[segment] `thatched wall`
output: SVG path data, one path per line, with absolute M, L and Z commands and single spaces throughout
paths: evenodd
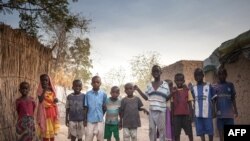
M 27 36 L 25 33 L 18 30 L 13 30 L 8 26 L 1 24 L 0 27 L 0 110 L 1 108 L 0 117 L 0 141 L 16 141 L 15 129 L 15 125 L 17 117 L 17 114 L 15 110 L 15 101 L 20 95 L 18 89 L 19 83 L 23 81 L 28 81 L 31 85 L 31 90 L 30 95 L 36 97 L 35 94 L 37 86 L 39 79 L 39 75 L 43 73 L 48 73 L 50 69 L 50 61 L 52 58 L 52 54 L 50 49 L 46 48 L 37 41 L 37 39 Z

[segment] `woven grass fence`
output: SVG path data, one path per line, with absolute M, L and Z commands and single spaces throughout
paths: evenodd
M 14 30 L 10 27 L 4 24 L 0 24 L 0 141 L 15 141 L 16 139 L 15 125 L 17 120 L 17 114 L 15 108 L 15 101 L 20 95 L 18 89 L 20 82 L 25 81 L 29 82 L 31 86 L 30 96 L 36 97 L 36 91 L 39 80 L 40 74 L 45 73 L 49 73 L 51 64 L 52 56 L 51 50 L 45 47 L 38 42 L 38 40 L 32 37 L 28 36 L 23 32 L 19 30 Z

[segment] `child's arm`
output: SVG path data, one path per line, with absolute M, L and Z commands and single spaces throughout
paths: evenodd
M 38 97 L 40 103 L 42 103 L 44 99 L 44 94 L 45 96 L 46 90 L 44 88 L 43 91 L 41 95 L 39 96 Z
M 238 112 L 236 104 L 236 100 L 234 98 L 233 103 L 233 105 L 235 117 L 238 117 Z
M 189 116 L 189 117 L 192 122 L 193 116 L 193 112 L 192 101 L 188 101 L 189 109 L 189 113 L 190 111 Z
M 69 126 L 69 108 L 66 108 L 66 112 L 65 123 L 66 126 Z
M 139 111 L 143 111 L 145 114 L 149 115 L 149 111 L 144 108 L 140 107 L 139 110 Z
M 120 119 L 119 124 L 119 128 L 121 131 L 122 127 L 122 122 L 123 114 L 120 109 L 119 107 L 119 119 Z
M 123 125 L 122 126 L 123 116 L 124 114 L 120 106 L 119 111 L 119 115 L 120 119 L 119 124 L 119 129 L 122 129 Z
M 88 110 L 87 106 L 84 106 L 83 112 L 84 116 L 84 120 L 83 123 L 84 121 L 84 126 L 87 127 L 87 116 Z
M 141 96 L 143 99 L 148 100 L 148 98 L 140 89 L 137 85 L 134 85 L 134 89 L 137 90 L 137 91 Z

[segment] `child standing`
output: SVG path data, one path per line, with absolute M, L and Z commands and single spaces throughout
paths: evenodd
M 37 115 L 37 121 L 39 128 L 38 127 L 41 136 L 43 139 L 43 141 L 54 141 L 54 138 L 57 133 L 59 130 L 59 125 L 60 127 L 59 120 L 59 116 L 57 104 L 58 100 L 56 97 L 56 95 L 54 85 L 53 86 L 50 77 L 46 74 L 42 74 L 40 77 L 40 83 L 38 87 L 38 97 L 39 101 Z
M 82 138 L 84 134 L 84 121 L 86 116 L 84 114 L 84 100 L 85 96 L 82 92 L 81 94 L 82 84 L 81 80 L 75 80 L 74 79 L 72 88 L 74 91 L 73 93 L 67 96 L 66 103 L 66 126 L 70 127 L 69 128 L 69 130 L 71 141 L 75 141 L 77 137 L 78 139 L 78 141 L 82 141 Z
M 115 140 L 118 141 L 120 140 L 119 135 L 119 129 L 120 127 L 118 126 L 119 122 L 118 120 L 119 110 L 121 105 L 121 101 L 118 97 L 120 93 L 119 87 L 115 86 L 113 86 L 110 93 L 111 95 L 112 96 L 108 98 L 106 102 L 107 108 L 105 122 L 105 126 L 104 139 L 107 139 L 107 141 L 111 141 L 112 133 L 113 133 Z
M 134 91 L 134 86 L 132 83 L 129 83 L 125 84 L 125 92 L 127 95 L 127 97 L 123 98 L 121 102 L 121 106 L 120 110 L 121 114 L 120 126 L 124 127 L 123 128 L 123 141 L 130 141 L 130 137 L 132 141 L 137 141 L 137 128 L 141 126 L 139 111 L 143 111 L 148 114 L 148 111 L 145 109 L 141 107 L 143 106 L 142 102 L 139 97 L 137 97 L 133 95 Z
M 199 68 L 196 68 L 194 72 L 194 77 L 197 83 L 196 85 L 192 87 L 192 91 L 194 98 L 194 106 L 195 118 L 196 132 L 197 136 L 200 136 L 202 141 L 205 141 L 205 134 L 208 134 L 209 138 L 209 141 L 213 141 L 213 127 L 212 108 L 212 103 L 213 91 L 211 85 L 203 81 L 204 75 L 203 70 Z
M 16 101 L 16 110 L 18 114 L 18 118 L 16 127 L 16 131 L 19 136 L 18 137 L 18 141 L 31 141 L 35 139 L 35 128 L 34 117 L 34 113 L 36 105 L 34 100 L 32 97 L 28 96 L 30 90 L 30 86 L 29 83 L 25 82 L 21 82 L 19 86 L 19 92 L 21 93 L 21 97 L 19 97 Z
M 223 129 L 224 125 L 233 125 L 234 123 L 234 117 L 237 117 L 238 115 L 235 98 L 236 94 L 235 88 L 233 83 L 226 81 L 227 76 L 227 72 L 225 68 L 221 67 L 220 67 L 218 71 L 218 76 L 219 82 L 214 87 L 215 96 L 216 96 L 215 100 L 217 112 L 217 126 L 219 133 L 220 141 L 222 141 L 224 140 Z
M 92 90 L 88 91 L 85 96 L 85 105 L 87 113 L 87 122 L 86 137 L 86 141 L 93 141 L 94 136 L 96 136 L 98 141 L 103 141 L 104 135 L 104 131 L 103 118 L 106 108 L 107 95 L 106 94 L 104 91 L 100 90 L 101 82 L 101 78 L 98 76 L 94 76 L 92 79 L 91 85 L 93 86 Z
M 156 141 L 157 137 L 157 132 L 156 128 L 158 129 L 159 133 L 159 137 L 160 141 L 165 141 L 166 139 L 166 121 L 165 123 L 166 117 L 166 112 L 167 104 L 166 102 L 170 93 L 169 87 L 167 82 L 159 80 L 162 73 L 160 66 L 156 65 L 155 64 L 152 68 L 151 75 L 153 76 L 154 80 L 154 81 L 148 84 L 145 94 L 138 88 L 136 89 L 139 93 L 144 99 L 149 101 L 149 133 L 150 141 Z
M 173 114 L 174 129 L 175 139 L 176 141 L 180 141 L 180 139 L 181 129 L 183 128 L 186 134 L 189 138 L 189 141 L 193 141 L 192 124 L 191 126 L 192 114 L 192 99 L 193 101 L 192 95 L 188 88 L 184 85 L 185 81 L 184 75 L 181 73 L 177 73 L 175 76 L 175 83 L 177 87 L 173 88 L 172 94 L 173 96 Z

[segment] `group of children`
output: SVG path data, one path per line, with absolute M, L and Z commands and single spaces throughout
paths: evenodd
M 183 128 L 190 141 L 193 141 L 192 120 L 195 119 L 196 134 L 201 137 L 201 141 L 205 141 L 205 135 L 209 135 L 209 141 L 213 141 L 213 132 L 214 134 L 213 122 L 214 114 L 217 118 L 217 127 L 219 132 L 220 140 L 223 141 L 223 126 L 229 124 L 234 124 L 234 117 L 238 115 L 236 106 L 235 97 L 236 94 L 233 83 L 226 82 L 227 72 L 223 67 L 218 70 L 218 84 L 212 85 L 203 81 L 204 75 L 203 70 L 199 68 L 195 69 L 194 73 L 194 77 L 197 83 L 193 86 L 188 87 L 185 83 L 185 76 L 181 73 L 177 73 L 174 78 L 175 88 L 171 80 L 162 81 L 160 78 L 162 72 L 160 66 L 156 65 L 152 67 L 151 75 L 155 79 L 148 84 L 145 93 L 136 85 L 127 82 L 124 87 L 127 96 L 121 99 L 119 87 L 115 86 L 111 87 L 110 97 L 100 88 L 102 79 L 98 76 L 94 76 L 91 81 L 92 89 L 85 94 L 81 93 L 82 83 L 80 80 L 74 80 L 72 88 L 74 92 L 66 97 L 66 114 L 65 123 L 68 128 L 71 141 L 82 141 L 85 134 L 85 141 L 93 141 L 94 137 L 99 141 L 106 139 L 110 141 L 113 135 L 116 141 L 120 141 L 119 133 L 119 129 L 123 129 L 123 141 L 137 141 L 137 128 L 141 126 L 140 116 L 139 111 L 142 111 L 148 115 L 149 119 L 149 137 L 150 141 L 156 141 L 158 137 L 160 141 L 172 140 L 180 141 L 180 135 Z M 59 129 L 58 112 L 56 104 L 57 102 L 55 91 L 48 75 L 45 74 L 40 77 L 41 83 L 38 90 L 38 100 L 39 98 L 37 117 L 37 122 L 39 126 L 38 130 L 44 141 L 54 141 L 54 136 Z M 28 82 L 21 82 L 19 90 L 22 96 L 16 100 L 16 105 L 18 114 L 17 133 L 21 135 L 20 141 L 32 141 L 35 133 L 34 114 L 36 106 L 35 100 L 28 96 L 29 86 Z M 149 104 L 149 110 L 143 109 L 143 104 L 140 98 L 133 94 L 136 90 L 143 99 L 147 100 Z

